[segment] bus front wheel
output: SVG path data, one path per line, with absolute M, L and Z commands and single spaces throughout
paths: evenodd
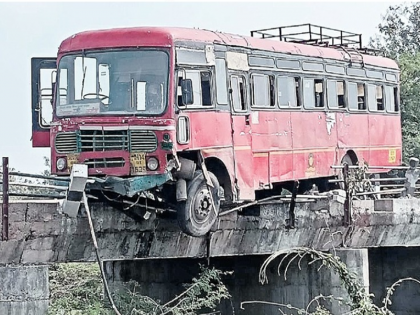
M 178 222 L 181 228 L 185 233 L 195 237 L 202 236 L 209 232 L 216 220 L 220 209 L 219 183 L 214 173 L 208 172 L 209 175 L 214 187 L 210 187 L 207 183 L 202 172 L 203 171 L 196 171 L 193 178 L 187 185 L 187 200 L 178 203 Z

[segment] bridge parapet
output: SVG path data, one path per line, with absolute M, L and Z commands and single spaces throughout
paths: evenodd
M 343 226 L 344 209 L 341 204 L 333 201 L 302 204 L 297 204 L 295 210 L 297 223 L 295 229 L 288 229 L 286 223 L 289 217 L 289 207 L 287 203 L 268 204 L 246 210 L 239 214 L 235 212 L 220 218 L 211 233 L 207 236 L 199 238 L 188 236 L 181 232 L 174 218 L 162 218 L 152 213 L 147 221 L 137 222 L 118 211 L 102 203 L 91 203 L 91 210 L 102 258 L 106 260 L 189 257 L 224 256 L 270 254 L 277 250 L 300 246 L 306 246 L 321 250 L 328 250 L 334 247 L 360 248 L 384 246 L 418 246 L 420 242 L 420 199 L 383 199 L 381 200 L 361 200 L 353 201 L 353 225 Z M 81 261 L 96 261 L 86 213 L 82 208 L 77 218 L 69 218 L 60 213 L 56 203 L 10 203 L 9 208 L 9 240 L 0 242 L 0 264 L 24 264 Z

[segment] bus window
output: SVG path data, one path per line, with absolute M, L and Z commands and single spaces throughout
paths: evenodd
M 324 107 L 324 93 L 323 84 L 323 80 L 316 79 L 315 82 L 315 87 L 314 91 L 315 95 L 315 107 Z
M 353 111 L 356 110 L 365 110 L 366 108 L 365 93 L 365 88 L 363 83 L 358 83 L 348 82 L 346 86 L 347 88 L 347 95 L 348 105 L 349 109 Z
M 245 94 L 246 96 L 245 83 L 245 79 L 242 77 L 240 77 L 239 80 L 239 85 L 240 99 L 240 103 L 242 110 L 246 110 L 246 101 Z
M 368 84 L 368 107 L 370 111 L 380 111 L 384 110 L 383 97 L 383 90 L 382 86 L 378 85 Z
M 246 101 L 245 80 L 243 77 L 233 76 L 231 78 L 231 89 L 232 101 L 233 109 L 236 111 L 246 111 Z
M 394 106 L 395 104 L 394 108 L 395 112 L 398 112 L 399 110 L 400 105 L 399 100 L 399 95 L 398 88 L 396 87 L 393 88 L 394 92 Z
M 273 107 L 275 106 L 276 102 L 275 85 L 275 77 L 272 75 L 269 76 L 270 92 L 270 106 Z
M 300 83 L 299 77 L 289 77 L 279 76 L 277 79 L 278 101 L 281 108 L 294 108 L 300 106 Z
M 338 104 L 339 108 L 344 108 L 346 107 L 345 100 L 344 89 L 345 91 L 345 85 L 344 81 L 337 81 L 337 92 Z
M 306 109 L 320 108 L 324 107 L 324 95 L 323 80 L 321 79 L 304 79 L 304 105 Z
M 202 105 L 206 106 L 210 106 L 212 105 L 211 88 L 211 72 L 201 72 L 201 81 L 202 101 Z
M 382 111 L 386 108 L 384 107 L 383 86 L 381 85 L 377 86 L 376 87 L 376 93 L 377 109 L 380 111 Z
M 385 86 L 384 88 L 385 98 L 386 110 L 389 112 L 397 112 L 399 111 L 398 100 L 398 91 L 397 87 Z
M 269 78 L 267 75 L 255 74 L 253 74 L 251 78 L 252 82 L 252 105 L 255 106 L 259 106 L 263 107 L 264 106 L 266 107 L 270 105 L 270 97 Z
M 192 83 L 193 91 L 193 104 L 188 107 L 206 106 L 210 106 L 214 103 L 212 101 L 211 78 L 211 71 L 187 70 L 185 73 L 185 79 L 191 79 Z
M 360 110 L 366 110 L 366 104 L 365 89 L 365 85 L 362 83 L 357 83 L 357 102 L 358 106 L 357 109 Z
M 215 65 L 216 67 L 216 77 L 215 75 L 216 81 L 216 85 L 217 103 L 225 105 L 228 104 L 227 91 L 227 84 L 226 67 L 225 60 L 223 59 L 216 59 Z
M 328 80 L 327 83 L 327 93 L 328 107 L 331 108 L 345 108 L 344 87 L 344 81 Z
M 296 100 L 297 100 L 296 104 L 298 107 L 302 106 L 301 91 L 301 82 L 300 77 L 296 77 L 294 78 L 295 84 L 295 88 Z
M 312 109 L 315 108 L 315 104 L 314 85 L 314 80 L 312 79 L 303 79 L 303 93 L 304 107 L 308 109 Z

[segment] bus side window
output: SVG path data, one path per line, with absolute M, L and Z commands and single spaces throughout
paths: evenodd
M 256 74 L 251 75 L 252 85 L 252 105 L 260 107 L 275 107 L 275 90 L 274 83 L 275 81 L 274 76 L 270 75 Z
M 358 109 L 361 110 L 366 110 L 366 106 L 365 91 L 365 85 L 362 83 L 357 83 L 357 93 L 358 99 L 357 97 Z
M 386 110 L 389 112 L 397 112 L 399 111 L 398 100 L 398 91 L 397 87 L 385 86 L 384 89 L 385 98 Z
M 272 75 L 270 75 L 269 78 L 270 97 L 270 106 L 273 107 L 275 106 L 276 102 L 275 82 L 275 77 Z
M 376 87 L 376 95 L 377 109 L 378 111 L 382 111 L 386 108 L 384 108 L 383 86 L 381 85 L 377 86 Z
M 202 101 L 202 105 L 207 106 L 211 106 L 212 104 L 211 85 L 211 72 L 201 72 L 201 81 Z
M 218 104 L 227 105 L 228 103 L 227 82 L 226 67 L 225 60 L 223 59 L 216 58 L 215 69 L 216 73 L 215 77 L 216 83 L 216 88 L 217 102 Z
M 212 74 L 210 71 L 188 70 L 185 73 L 185 79 L 191 79 L 192 83 L 193 93 L 193 104 L 188 107 L 207 106 L 213 106 L 212 90 L 211 85 L 212 87 Z M 180 100 L 178 97 L 178 103 Z
M 344 87 L 344 81 L 328 80 L 327 81 L 327 93 L 328 107 L 337 109 L 338 108 L 345 108 Z
M 296 106 L 300 107 L 301 105 L 302 107 L 301 91 L 302 87 L 301 86 L 301 81 L 300 77 L 294 77 L 295 86 L 296 100 Z
M 235 76 L 231 76 L 231 83 L 230 81 L 231 89 L 231 98 L 234 111 L 239 111 L 237 112 L 246 111 L 246 96 L 245 83 L 245 79 L 241 76 L 242 77 Z
M 384 110 L 383 97 L 383 89 L 381 85 L 378 85 L 368 84 L 368 107 L 370 111 L 380 111 Z
M 300 77 L 292 77 L 278 76 L 277 79 L 278 103 L 281 108 L 295 108 L 301 106 L 300 95 Z
M 359 106 L 358 86 L 358 84 L 353 82 L 347 82 L 347 92 L 348 108 L 353 111 L 358 110 Z
M 312 79 L 303 79 L 303 93 L 304 107 L 307 109 L 314 109 L 315 107 L 315 95 L 314 91 L 315 89 L 314 84 L 314 80 Z
M 252 105 L 254 106 L 265 107 L 269 105 L 269 100 L 270 96 L 269 89 L 269 79 L 267 75 L 257 74 L 252 74 L 251 79 L 251 84 L 252 90 L 251 88 Z
M 337 81 L 337 95 L 338 107 L 340 108 L 344 108 L 346 107 L 345 98 L 345 93 L 344 95 L 345 87 L 345 82 L 343 81 Z
M 393 90 L 394 94 L 393 92 L 394 100 L 394 108 L 395 112 L 399 112 L 400 108 L 399 96 L 399 92 L 397 87 L 394 87 Z
M 247 109 L 246 106 L 246 89 L 245 80 L 243 77 L 239 77 L 239 86 L 240 98 L 240 102 L 241 110 L 245 111 Z
M 323 84 L 323 80 L 319 79 L 315 79 L 314 84 L 315 82 L 315 87 L 314 91 L 315 95 L 315 107 L 324 107 L 324 93 Z

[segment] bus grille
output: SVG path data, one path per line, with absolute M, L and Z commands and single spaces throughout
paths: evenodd
M 156 150 L 157 148 L 158 143 L 157 138 L 155 133 L 151 131 L 135 130 L 131 130 L 130 133 L 131 151 L 133 152 L 137 151 L 146 152 L 152 152 Z
M 93 152 L 102 151 L 123 150 L 128 151 L 129 147 L 129 143 L 128 134 L 127 130 L 80 130 L 80 146 L 81 152 Z
M 56 135 L 55 142 L 55 148 L 58 153 L 73 153 L 77 152 L 77 137 L 75 132 L 68 132 L 64 133 L 59 133 Z
M 120 150 L 136 152 L 152 152 L 156 150 L 158 145 L 157 135 L 152 131 L 142 130 L 80 130 L 79 134 L 74 132 L 58 133 L 55 139 L 55 146 L 58 153 L 94 152 L 99 152 L 116 150 Z
M 125 164 L 125 160 L 122 158 L 96 158 L 92 159 L 85 159 L 84 164 L 88 165 L 88 168 L 104 168 L 119 167 L 123 167 Z

